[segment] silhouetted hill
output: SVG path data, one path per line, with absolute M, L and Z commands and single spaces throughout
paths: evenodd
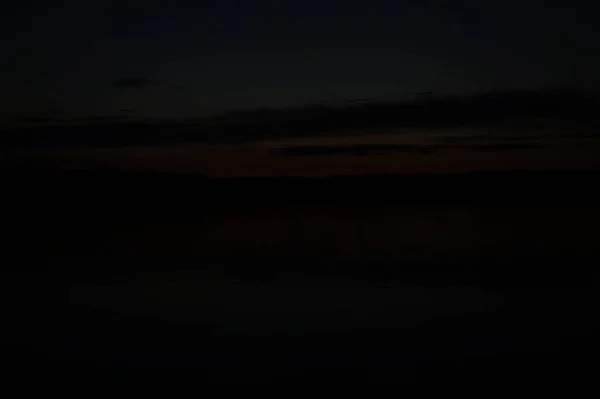
M 145 197 L 149 201 L 165 201 L 204 198 L 207 202 L 215 201 L 229 205 L 270 206 L 308 202 L 337 204 L 352 203 L 376 204 L 381 203 L 427 202 L 444 203 L 458 201 L 465 203 L 519 201 L 539 201 L 543 202 L 591 200 L 597 198 L 594 183 L 600 174 L 599 170 L 492 171 L 451 174 L 398 175 L 394 174 L 343 175 L 327 177 L 244 177 L 210 178 L 194 173 L 177 173 L 154 171 L 138 172 L 113 169 L 65 170 L 15 168 L 0 170 L 0 176 L 7 191 L 6 197 L 21 196 L 46 190 L 45 199 L 79 193 L 82 198 L 97 198 L 126 203 L 130 197 Z

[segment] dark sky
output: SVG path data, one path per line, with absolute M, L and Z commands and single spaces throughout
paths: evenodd
M 60 2 L 23 0 L 2 5 L 0 12 L 0 37 L 3 55 L 0 67 L 0 117 L 59 115 L 63 117 L 119 114 L 123 108 L 138 116 L 199 116 L 234 108 L 295 105 L 325 100 L 345 100 L 358 97 L 393 98 L 417 91 L 464 92 L 494 89 L 525 88 L 553 85 L 598 86 L 599 59 L 594 61 L 600 30 L 596 29 L 592 2 L 573 0 L 567 2 L 529 1 L 449 1 L 422 0 L 392 1 L 370 0 L 206 1 L 66 1 Z

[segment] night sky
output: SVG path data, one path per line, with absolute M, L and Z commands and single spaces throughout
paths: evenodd
M 599 139 L 573 140 L 573 131 L 552 127 L 552 132 L 461 130 L 432 131 L 401 126 L 382 131 L 369 126 L 335 132 L 315 131 L 311 140 L 288 133 L 266 137 L 243 131 L 245 143 L 231 144 L 226 132 L 215 133 L 210 144 L 199 135 L 185 143 L 168 138 L 164 143 L 124 142 L 118 130 L 95 126 L 102 120 L 159 122 L 165 117 L 185 127 L 195 119 L 242 109 L 291 107 L 317 103 L 344 104 L 360 97 L 382 101 L 415 99 L 415 93 L 433 93 L 437 96 L 550 88 L 600 89 L 600 58 L 596 57 L 600 34 L 590 2 L 574 0 L 558 5 L 545 1 L 458 1 L 427 0 L 395 1 L 372 0 L 208 1 L 68 1 L 59 2 L 37 1 L 10 2 L 0 10 L 0 38 L 3 52 L 0 67 L 0 124 L 11 128 L 30 118 L 40 118 L 47 125 L 76 121 L 94 129 L 62 134 L 59 130 L 41 131 L 42 145 L 53 147 L 41 157 L 52 164 L 198 172 L 209 175 L 320 175 L 366 173 L 411 173 L 516 168 L 598 168 Z M 11 152 L 0 159 L 33 158 L 39 161 L 40 153 Z M 85 136 L 93 148 L 77 148 L 68 137 Z M 317 150 L 301 153 L 284 150 L 286 146 L 316 146 Z M 23 137 L 21 131 L 0 130 L 1 140 Z M 109 149 L 99 150 L 108 135 L 114 141 Z M 415 145 L 436 149 L 421 152 Z M 463 144 L 448 147 L 447 140 Z M 69 150 L 55 150 L 66 144 Z M 324 145 L 342 147 L 318 149 Z
M 111 115 L 126 111 L 142 117 L 179 116 L 200 116 L 230 109 L 294 105 L 327 100 L 345 100 L 358 97 L 397 98 L 416 91 L 459 92 L 561 85 L 584 87 L 598 86 L 599 61 L 594 55 L 600 36 L 590 2 L 570 1 L 557 6 L 545 1 L 448 1 L 426 0 L 394 1 L 373 0 L 231 1 L 63 1 L 10 1 L 0 12 L 0 28 L 3 53 L 0 73 L 1 117 L 58 115 L 68 117 Z

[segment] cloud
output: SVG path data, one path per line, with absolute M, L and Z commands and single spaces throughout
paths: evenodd
M 352 145 L 350 146 L 300 146 L 288 147 L 272 150 L 272 153 L 282 156 L 297 156 L 320 155 L 322 156 L 342 154 L 358 156 L 364 156 L 372 153 L 393 152 L 420 154 L 430 154 L 442 146 L 424 145 Z
M 316 145 L 295 141 L 302 146 L 292 146 L 290 142 L 274 144 L 269 151 L 276 156 L 326 156 L 337 155 L 368 156 L 386 153 L 429 154 L 451 148 L 463 151 L 490 153 L 545 149 L 546 138 L 539 129 L 523 129 L 515 123 L 506 124 L 507 116 L 526 116 L 532 102 L 522 101 L 521 95 L 501 94 L 468 96 L 431 101 L 408 101 L 396 103 L 362 103 L 366 99 L 358 98 L 356 104 L 327 105 L 298 107 L 266 108 L 234 112 L 227 112 L 204 119 L 200 118 L 162 119 L 137 117 L 138 111 L 133 104 L 126 104 L 114 115 L 83 119 L 69 120 L 64 122 L 80 122 L 74 133 L 58 120 L 34 118 L 22 125 L 36 134 L 45 134 L 58 142 L 94 146 L 107 145 L 122 146 L 165 143 L 199 143 L 240 144 L 254 142 L 321 137 L 330 133 L 352 135 L 359 130 L 389 132 L 397 128 L 417 128 L 426 135 L 435 135 L 434 145 L 402 144 L 360 144 L 348 145 L 349 141 L 345 141 L 343 146 L 334 146 L 323 142 Z M 569 125 L 570 107 L 563 118 L 559 105 L 572 102 L 570 96 L 565 100 L 552 109 L 542 104 L 534 108 L 534 115 L 557 115 L 557 126 L 575 126 L 558 135 L 552 134 L 552 138 L 597 138 L 592 129 L 583 130 L 576 128 L 588 122 L 590 126 L 598 122 L 597 116 L 576 120 L 577 124 Z M 126 90 L 156 85 L 178 91 L 179 85 L 151 79 L 131 77 L 112 82 L 115 88 Z M 20 144 L 25 146 L 29 140 L 32 146 L 40 144 L 35 137 L 20 133 Z M 577 105 L 576 111 L 586 107 Z M 555 120 L 548 116 L 549 123 Z M 522 127 L 530 127 L 526 122 Z M 572 115 L 579 115 L 573 110 Z
M 160 81 L 154 79 L 144 78 L 136 77 L 138 78 L 125 78 L 112 82 L 112 86 L 118 89 L 124 89 L 122 90 L 142 88 L 156 85 L 160 84 Z
M 543 149 L 547 147 L 544 144 L 536 142 L 531 142 L 529 143 L 508 143 L 494 144 L 476 145 L 470 146 L 470 149 L 477 151 L 493 152 L 497 152 L 519 150 L 526 150 Z

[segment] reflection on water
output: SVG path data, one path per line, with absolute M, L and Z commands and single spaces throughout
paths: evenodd
M 105 237 L 106 243 L 115 249 L 153 256 L 164 254 L 172 265 L 172 255 L 235 255 L 249 268 L 261 266 L 251 255 L 271 256 L 274 264 L 286 271 L 286 262 L 302 255 L 319 257 L 316 268 L 336 260 L 366 260 L 381 259 L 401 262 L 409 260 L 459 261 L 480 256 L 510 258 L 514 255 L 538 255 L 573 254 L 596 249 L 596 227 L 600 221 L 600 212 L 594 207 L 478 207 L 395 206 L 369 209 L 334 207 L 307 207 L 299 209 L 239 210 L 213 215 L 209 220 L 149 225 Z M 440 316 L 492 309 L 502 304 L 503 298 L 491 293 L 471 288 L 453 286 L 450 281 L 442 288 L 432 283 L 430 287 L 410 285 L 405 282 L 389 281 L 383 286 L 375 282 L 334 279 L 336 281 L 300 280 L 289 276 L 265 281 L 210 275 L 206 272 L 175 272 L 167 268 L 160 273 L 144 275 L 137 273 L 133 280 L 102 285 L 80 285 L 73 288 L 72 299 L 82 304 L 174 322 L 206 325 L 228 333 L 302 332 L 326 329 L 384 328 L 393 325 L 408 325 Z
M 571 253 L 596 248 L 597 227 L 600 222 L 600 209 L 593 207 L 528 206 L 471 208 L 463 207 L 404 206 L 364 209 L 344 207 L 319 207 L 255 211 L 239 210 L 216 215 L 207 221 L 158 224 L 107 236 L 111 246 L 118 246 L 125 250 L 156 254 L 192 253 L 210 255 L 254 255 L 279 257 L 304 256 L 335 260 L 374 259 L 387 260 L 454 260 L 481 256 L 544 255 L 550 251 Z
M 502 297 L 467 287 L 437 288 L 412 285 L 404 283 L 372 284 L 361 282 L 327 282 L 315 280 L 302 280 L 245 281 L 193 273 L 164 273 L 144 276 L 140 275 L 134 280 L 125 283 L 101 286 L 95 285 L 81 285 L 73 288 L 72 297 L 79 304 L 108 309 L 127 315 L 145 316 L 154 319 L 178 323 L 207 325 L 216 331 L 227 333 L 272 333 L 276 332 L 299 333 L 323 330 L 341 330 L 374 329 L 405 326 L 442 316 L 494 309 L 502 304 Z

